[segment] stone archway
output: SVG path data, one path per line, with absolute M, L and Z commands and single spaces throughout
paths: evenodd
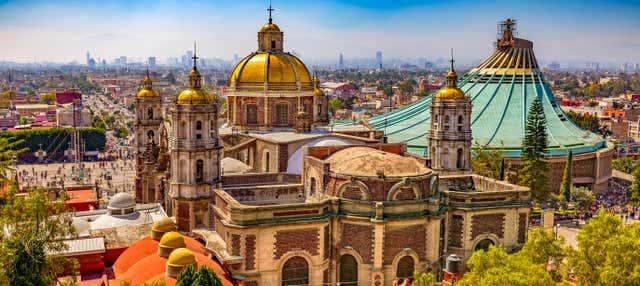
M 359 281 L 358 280 L 358 263 L 356 258 L 352 255 L 348 254 L 344 254 L 340 259 L 339 276 L 340 285 L 345 286 L 357 286 Z
M 492 239 L 486 238 L 477 242 L 474 248 L 474 251 L 482 250 L 487 251 L 488 249 L 491 245 L 495 245 L 495 243 Z
M 286 261 L 283 265 L 282 270 L 281 286 L 296 285 L 309 285 L 309 265 L 306 259 L 300 256 L 293 256 Z

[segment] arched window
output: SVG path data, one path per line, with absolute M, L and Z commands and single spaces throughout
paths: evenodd
M 317 109 L 317 115 L 321 115 L 322 111 L 322 104 L 318 104 Z
M 257 124 L 257 106 L 254 104 L 249 104 L 247 105 L 246 106 L 246 123 L 249 124 Z
M 187 178 L 187 173 L 188 167 L 185 159 L 180 159 L 178 166 L 177 165 L 179 172 L 180 176 L 179 177 L 181 181 L 185 181 Z
M 434 129 L 437 130 L 438 128 L 439 123 L 438 120 L 439 118 L 437 114 L 434 117 Z
M 462 131 L 463 125 L 463 116 L 461 115 L 458 116 L 458 122 L 457 129 L 460 133 Z
M 450 123 L 450 116 L 448 115 L 446 115 L 444 121 L 444 129 L 445 131 L 449 131 Z
M 154 135 L 155 135 L 153 130 L 149 130 L 147 133 L 147 139 L 148 143 L 154 143 Z
M 149 120 L 153 119 L 153 109 L 152 107 L 148 107 L 147 110 L 147 115 Z
M 459 148 L 457 151 L 457 156 L 456 165 L 458 169 L 463 169 L 464 167 L 464 163 L 463 152 L 462 148 Z
M 289 109 L 287 104 L 280 104 L 276 105 L 276 124 L 279 125 L 288 125 L 289 123 Z
M 202 130 L 202 123 L 201 121 L 197 121 L 196 124 L 196 130 Z
M 341 286 L 358 286 L 358 265 L 357 261 L 353 255 L 346 254 L 341 257 L 340 261 L 340 265 L 339 280 Z
M 179 138 L 182 139 L 186 139 L 187 135 L 187 123 L 184 121 L 182 121 L 180 125 L 179 134 Z
M 479 242 L 478 243 L 474 249 L 474 251 L 482 250 L 487 251 L 489 247 L 489 246 L 494 245 L 494 242 L 492 240 L 488 239 L 484 239 Z
M 296 256 L 289 259 L 284 263 L 282 271 L 282 279 L 281 286 L 296 285 L 309 285 L 309 267 L 307 262 L 305 258 L 298 256 Z
M 204 164 L 203 165 L 203 160 L 200 159 L 196 161 L 196 168 L 195 177 L 196 183 L 202 183 L 204 180 L 204 172 L 203 168 Z
M 398 261 L 396 276 L 399 279 L 409 279 L 413 277 L 414 267 L 414 261 L 412 257 L 407 255 L 400 259 L 399 263 Z
M 316 179 L 313 177 L 311 177 L 310 180 L 310 194 L 311 196 L 315 195 L 316 189 Z
M 273 40 L 271 42 L 271 49 L 276 49 L 276 42 L 277 41 Z

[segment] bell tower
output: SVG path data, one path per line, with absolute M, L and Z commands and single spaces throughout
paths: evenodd
M 444 87 L 434 95 L 431 105 L 431 118 L 430 129 L 428 134 L 429 148 L 429 158 L 431 161 L 431 168 L 443 174 L 465 173 L 471 171 L 470 158 L 471 142 L 472 138 L 470 121 L 472 104 L 470 98 L 461 90 L 457 86 L 457 75 L 454 69 L 453 51 L 452 50 L 451 69 L 447 74 L 445 87 Z
M 154 180 L 150 179 L 153 175 L 144 170 L 154 169 L 145 167 L 147 165 L 155 163 L 155 155 L 159 140 L 158 133 L 162 123 L 162 100 L 158 93 L 153 89 L 153 84 L 149 70 L 147 68 L 145 77 L 143 81 L 143 85 L 136 97 L 135 114 L 136 118 L 134 128 L 135 132 L 134 136 L 136 160 L 136 201 L 142 203 L 156 202 L 158 198 L 157 192 L 158 188 L 154 185 Z
M 221 180 L 220 161 L 222 147 L 219 142 L 217 121 L 218 117 L 217 103 L 214 97 L 202 89 L 202 77 L 197 68 L 197 58 L 194 46 L 193 67 L 189 74 L 189 87 L 179 94 L 172 109 L 171 114 L 172 123 L 169 149 L 171 160 L 171 169 L 170 190 L 167 203 L 167 212 L 175 216 L 179 231 L 190 231 L 196 228 L 208 228 L 213 227 L 212 212 L 210 204 L 214 189 L 218 187 Z

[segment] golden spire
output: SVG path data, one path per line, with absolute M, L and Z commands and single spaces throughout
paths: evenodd
M 451 57 L 450 61 L 451 65 L 451 68 L 447 74 L 446 79 L 446 83 L 444 87 L 438 91 L 435 96 L 436 100 L 465 100 L 469 98 L 466 95 L 462 90 L 457 87 L 457 75 L 454 69 L 454 63 L 455 61 L 453 57 L 453 48 L 451 51 Z
M 137 97 L 141 98 L 148 97 L 158 97 L 159 95 L 154 89 L 153 91 L 152 81 L 150 75 L 149 68 L 147 67 L 146 71 L 146 75 L 142 82 L 143 84 L 143 88 L 138 92 Z
M 149 69 L 147 66 L 146 71 L 146 75 L 144 79 L 143 80 L 143 85 L 145 90 L 151 90 L 152 88 L 152 81 L 150 75 Z
M 271 24 L 272 24 L 272 11 L 274 11 L 274 10 L 271 5 L 271 1 L 270 0 L 270 4 L 268 9 L 267 9 L 269 13 L 268 23 Z
M 451 57 L 450 61 L 451 65 L 450 71 L 447 73 L 446 82 L 446 86 L 449 87 L 457 87 L 457 75 L 454 68 L 454 64 L 455 62 L 453 54 L 453 47 L 451 50 Z

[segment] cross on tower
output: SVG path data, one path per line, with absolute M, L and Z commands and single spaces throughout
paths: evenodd
M 453 54 L 453 47 L 451 50 L 451 57 L 450 61 L 451 65 L 451 69 L 453 72 L 454 68 L 454 62 L 455 62 Z
M 274 11 L 274 10 L 271 6 L 271 2 L 268 9 L 267 9 L 269 13 L 269 20 L 268 18 L 270 25 L 272 22 L 272 11 Z
M 197 59 L 199 59 L 199 57 L 197 57 L 196 50 L 196 42 L 194 42 L 194 52 L 192 57 L 193 61 L 193 66 L 195 70 L 196 68 Z

